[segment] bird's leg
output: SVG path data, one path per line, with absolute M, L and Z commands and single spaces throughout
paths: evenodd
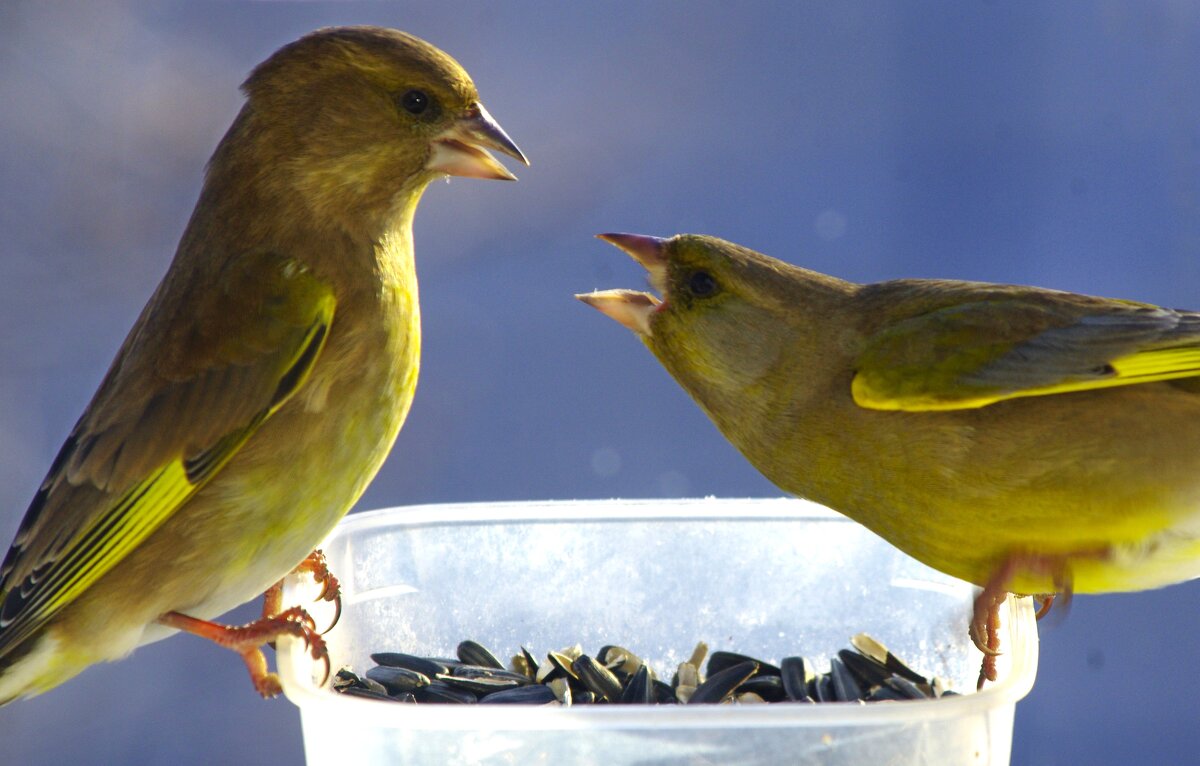
M 301 607 L 292 607 L 281 612 L 241 626 L 229 626 L 196 618 L 174 611 L 166 613 L 157 619 L 160 624 L 194 634 L 237 652 L 245 663 L 256 690 L 264 697 L 275 697 L 281 692 L 281 684 L 277 675 L 268 671 L 266 659 L 260 647 L 284 635 L 303 639 L 313 659 L 324 662 L 326 682 L 331 668 L 326 644 L 317 631 L 311 617 Z
M 1009 555 L 988 581 L 974 603 L 974 609 L 969 631 L 973 642 L 984 655 L 976 689 L 981 689 L 986 681 L 997 680 L 996 657 L 999 653 L 1000 607 L 1007 598 L 1009 585 L 1018 573 L 1033 575 L 1050 575 L 1056 591 L 1036 596 L 1041 602 L 1036 616 L 1039 620 L 1048 613 L 1057 595 L 1061 594 L 1064 609 L 1069 604 L 1072 592 L 1072 583 L 1069 560 L 1082 557 L 1106 557 L 1109 549 L 1089 549 L 1072 554 L 1043 555 L 1028 553 L 1014 553 Z
M 316 549 L 290 573 L 292 574 L 310 573 L 316 583 L 323 587 L 317 600 L 332 601 L 335 606 L 334 616 L 330 623 L 321 633 L 326 633 L 336 625 L 340 618 L 342 605 L 339 580 L 330 573 L 323 551 Z M 262 618 L 273 617 L 282 610 L 282 592 L 284 580 L 282 579 L 264 593 Z
M 274 584 L 264 593 L 262 615 L 260 619 L 242 626 L 228 626 L 191 617 L 178 612 L 169 612 L 158 619 L 161 624 L 195 634 L 238 652 L 245 663 L 256 690 L 264 697 L 275 697 L 281 692 L 281 686 L 277 675 L 268 671 L 267 661 L 261 650 L 261 646 L 268 644 L 274 647 L 275 639 L 286 634 L 303 639 L 313 658 L 324 663 L 326 681 L 331 669 L 326 645 L 321 636 L 339 622 L 341 611 L 340 586 L 337 579 L 330 573 L 323 552 L 314 549 L 291 573 L 310 573 L 315 581 L 323 587 L 317 600 L 332 601 L 335 605 L 335 615 L 325 632 L 317 633 L 313 619 L 300 607 L 283 608 L 282 599 L 283 579 Z

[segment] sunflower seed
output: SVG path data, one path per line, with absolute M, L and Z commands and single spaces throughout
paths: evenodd
M 728 699 L 738 687 L 757 672 L 758 664 L 753 661 L 747 661 L 727 668 L 711 675 L 695 689 L 687 704 L 720 703 Z
M 614 703 L 620 699 L 622 692 L 622 685 L 611 671 L 586 654 L 582 654 L 573 661 L 573 669 L 585 686 L 595 694 L 598 699 Z
M 918 685 L 906 678 L 896 675 L 884 681 L 884 686 L 889 688 L 899 693 L 908 699 L 925 699 L 930 697 Z
M 450 666 L 432 659 L 403 653 L 389 652 L 382 652 L 370 655 L 371 659 L 378 665 L 383 666 L 402 668 L 417 672 L 431 678 L 437 675 L 450 673 Z
M 831 660 L 830 678 L 836 698 L 840 701 L 857 701 L 863 697 L 863 691 L 859 684 L 841 659 L 836 657 Z
M 779 667 L 752 657 L 732 652 L 722 651 L 713 651 L 708 660 L 707 672 L 710 676 L 727 668 L 747 662 L 754 662 L 759 666 L 758 675 L 768 675 L 779 676 L 781 671 Z
M 861 653 L 884 665 L 888 670 L 917 684 L 928 684 L 928 680 L 923 676 L 910 669 L 906 664 L 897 658 L 881 643 L 866 633 L 859 633 L 851 638 L 851 644 Z
M 428 685 L 417 688 L 412 693 L 418 703 L 437 703 L 472 704 L 477 701 L 476 695 L 469 691 L 451 686 L 441 681 L 434 681 Z
M 479 700 L 479 704 L 520 704 L 533 705 L 560 704 L 553 689 L 546 685 L 533 684 L 494 692 L 483 696 Z
M 625 686 L 618 701 L 624 704 L 649 704 L 653 702 L 654 694 L 654 686 L 647 666 L 643 664 L 636 671 Z
M 417 688 L 429 685 L 431 682 L 430 678 L 422 673 L 405 668 L 384 666 L 381 665 L 371 669 L 366 673 L 366 678 L 381 684 L 389 694 L 398 694 L 412 691 Z
M 456 649 L 456 656 L 464 663 L 498 669 L 503 669 L 504 665 L 486 648 L 477 642 L 469 640 L 463 640 Z
M 787 697 L 781 677 L 777 675 L 755 675 L 744 682 L 737 689 L 737 694 L 751 693 L 761 698 L 762 701 L 771 702 L 777 702 L 784 701 Z
M 816 676 L 810 663 L 805 657 L 791 656 L 783 659 L 780 664 L 781 670 L 781 680 L 788 698 L 794 701 L 813 701 L 809 691 Z
M 837 657 L 862 685 L 868 689 L 882 684 L 885 679 L 894 675 L 883 664 L 870 657 L 848 649 L 842 649 L 837 653 Z

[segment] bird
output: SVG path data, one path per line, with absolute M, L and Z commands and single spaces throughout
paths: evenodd
M 575 296 L 635 333 L 743 456 L 783 491 L 821 503 L 859 522 L 923 564 L 981 587 L 969 621 L 969 635 L 985 656 L 980 681 L 995 680 L 1000 606 L 1009 593 L 1043 596 L 1043 611 L 1057 594 L 1139 591 L 1200 576 L 1200 313 L 1029 286 L 912 278 L 861 285 L 799 267 L 715 237 L 683 234 L 668 238 L 611 232 L 597 237 L 627 252 L 645 268 L 653 291 L 605 290 Z
M 328 669 L 329 658 L 311 617 L 301 607 L 281 608 L 278 582 L 292 570 L 311 573 L 331 599 L 337 584 L 314 549 L 366 489 L 391 449 L 411 405 L 419 370 L 420 322 L 412 227 L 415 208 L 430 181 L 448 176 L 516 180 L 489 149 L 528 165 L 525 155 L 484 108 L 471 77 L 453 58 L 427 42 L 398 30 L 361 26 L 322 28 L 280 48 L 253 70 L 242 86 L 245 102 L 206 166 L 199 198 L 164 277 L 142 311 L 84 412 L 67 437 L 28 508 L 0 568 L 0 704 L 45 692 L 97 662 L 120 659 L 138 647 L 183 630 L 210 639 L 241 654 L 256 690 L 266 698 L 281 692 L 260 647 L 285 634 L 302 638 Z M 222 613 L 266 592 L 263 618 L 241 627 L 211 622 Z

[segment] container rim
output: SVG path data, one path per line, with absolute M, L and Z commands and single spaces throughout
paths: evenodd
M 709 496 L 702 498 L 667 499 L 641 498 L 476 502 L 399 506 L 352 513 L 344 518 L 327 539 L 332 540 L 360 530 L 381 526 L 416 527 L 434 525 L 544 522 L 573 521 L 704 519 L 762 520 L 767 519 L 793 520 L 810 519 L 847 522 L 849 518 L 815 502 L 796 498 L 721 498 Z M 747 504 L 750 512 L 730 513 L 729 504 Z M 404 516 L 398 519 L 396 512 L 401 510 Z
M 1031 598 L 1008 598 L 1004 608 L 1008 638 L 1000 679 L 981 690 L 933 700 L 915 700 L 894 704 L 841 703 L 696 706 L 678 705 L 557 707 L 497 706 L 401 706 L 336 694 L 311 683 L 311 664 L 303 643 L 289 636 L 278 640 L 277 663 L 285 695 L 306 714 L 350 718 L 358 724 L 387 728 L 413 728 L 429 730 L 569 730 L 601 727 L 629 729 L 676 728 L 768 728 L 817 725 L 853 727 L 970 716 L 1015 703 L 1030 692 L 1036 675 L 1038 638 Z M 565 520 L 598 522 L 629 519 L 827 520 L 833 523 L 854 523 L 850 519 L 814 502 L 793 498 L 712 498 L 486 502 L 413 505 L 360 512 L 347 516 L 327 538 L 326 544 L 348 534 L 381 526 L 420 527 L 434 525 L 513 523 L 547 523 Z M 729 503 L 746 503 L 752 507 L 734 516 L 729 513 Z

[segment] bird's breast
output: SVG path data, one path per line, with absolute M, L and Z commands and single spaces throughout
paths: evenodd
M 412 404 L 419 369 L 420 319 L 416 281 L 412 279 L 381 279 L 340 296 L 326 343 L 307 380 L 286 404 L 267 420 L 217 477 L 192 500 L 205 508 L 210 525 L 213 518 L 247 544 L 211 552 L 214 570 L 243 574 L 213 585 L 201 611 L 216 614 L 263 591 L 314 549 L 361 496 L 387 457 Z
M 327 345 L 309 380 L 281 415 L 299 424 L 297 430 L 311 430 L 313 437 L 291 448 L 296 462 L 315 479 L 301 480 L 311 493 L 322 495 L 335 521 L 357 500 L 386 458 L 410 409 L 417 384 L 421 339 L 416 279 L 383 280 L 371 293 L 347 297 L 347 306 L 338 308 Z

